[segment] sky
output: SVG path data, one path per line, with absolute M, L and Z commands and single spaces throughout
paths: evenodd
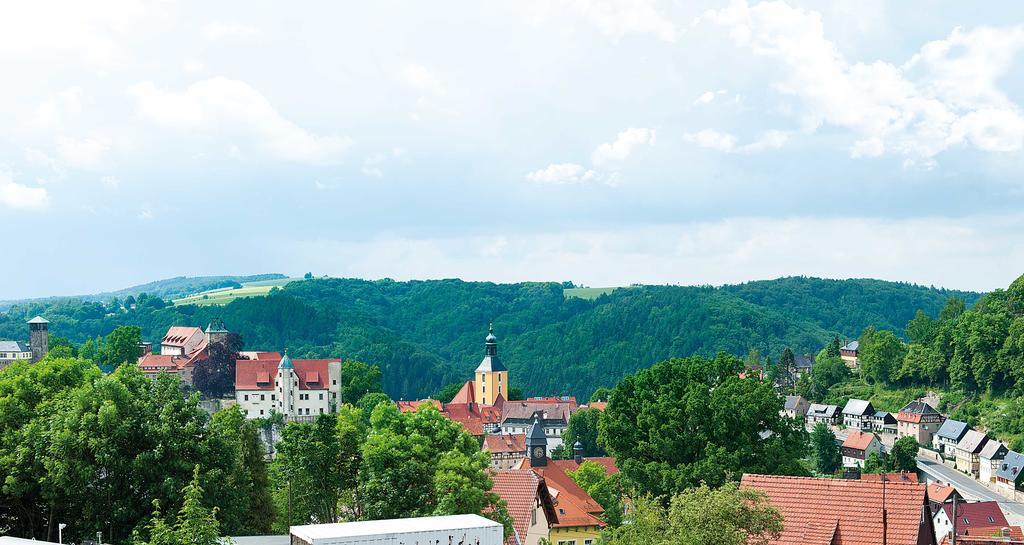
M 880 278 L 962 289 L 989 290 L 1006 286 L 1024 271 L 1024 6 L 1015 2 L 833 0 L 760 2 L 525 0 L 514 2 L 203 2 L 100 0 L 93 2 L 19 2 L 4 6 L 0 27 L 0 226 L 10 252 L 0 272 L 0 299 L 99 292 L 167 277 L 275 272 L 369 278 L 453 278 L 496 281 L 567 280 L 583 285 L 719 284 L 792 275 Z

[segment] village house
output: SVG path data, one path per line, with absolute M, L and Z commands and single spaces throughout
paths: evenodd
M 29 331 L 29 343 L 19 341 L 7 340 L 0 340 L 0 370 L 16 361 L 26 361 L 34 363 L 42 359 L 48 352 L 48 321 L 40 316 L 37 316 L 28 321 Z
M 980 453 L 988 440 L 987 434 L 971 429 L 964 436 L 958 444 L 956 450 L 956 469 L 977 478 L 979 473 L 980 457 Z
M 209 357 L 209 345 L 223 340 L 229 333 L 221 321 L 215 320 L 208 324 L 206 331 L 198 327 L 174 326 L 170 327 L 162 339 L 160 346 L 160 355 L 143 350 L 138 359 L 138 366 L 146 377 L 153 379 L 162 374 L 175 374 L 183 384 L 193 385 L 192 374 L 195 366 Z M 252 352 L 247 354 L 258 356 L 261 352 Z M 277 352 L 268 354 L 276 354 L 279 360 L 280 356 Z
M 840 416 L 839 407 L 835 405 L 811 404 L 809 407 L 805 417 L 807 424 L 812 425 L 822 422 L 828 425 L 833 425 L 838 424 Z
M 870 432 L 866 433 L 855 430 L 851 430 L 841 446 L 842 462 L 844 467 L 850 467 L 863 468 L 866 460 L 871 453 L 879 454 L 881 450 L 881 442 L 875 434 Z
M 265 418 L 275 413 L 283 415 L 287 421 L 310 421 L 322 414 L 336 413 L 341 403 L 341 359 L 293 359 L 286 353 L 279 359 L 236 360 L 235 377 L 235 400 L 248 419 Z
M 937 411 L 927 403 L 922 401 L 912 401 L 902 408 L 897 415 L 897 437 L 900 438 L 908 436 L 913 437 L 920 445 L 928 445 L 932 443 L 934 433 L 938 430 L 945 418 Z
M 928 498 L 932 517 L 946 504 L 951 504 L 955 501 L 959 503 L 965 500 L 953 486 L 936 483 L 932 483 L 927 485 Z
M 873 419 L 875 411 L 873 407 L 869 401 L 857 399 L 849 399 L 842 411 L 843 425 L 848 428 L 858 429 L 864 431 L 871 431 L 873 427 Z
M 979 462 L 978 479 L 985 483 L 994 483 L 996 480 L 996 473 L 1002 461 L 1008 453 L 1008 448 L 1002 443 L 993 439 L 987 441 L 979 454 Z
M 854 341 L 850 342 L 840 348 L 840 356 L 844 363 L 850 368 L 857 368 L 859 362 L 858 359 L 858 351 L 859 341 Z
M 958 538 L 973 529 L 1009 526 L 1005 516 L 996 501 L 986 501 L 984 502 L 957 502 L 956 525 L 956 534 Z M 944 504 L 944 506 L 932 516 L 936 542 L 940 542 L 944 538 L 952 535 L 953 525 L 953 504 Z
M 797 395 L 789 395 L 785 397 L 784 407 L 782 413 L 783 415 L 793 419 L 803 418 L 805 417 L 810 406 L 809 402 L 801 396 Z
M 793 380 L 796 382 L 811 370 L 815 362 L 814 356 L 805 354 L 803 355 L 795 356 L 794 361 L 794 375 Z
M 890 433 L 894 435 L 897 431 L 897 422 L 896 418 L 892 413 L 885 411 L 876 411 L 872 417 L 872 430 L 877 433 L 884 434 Z
M 1008 490 L 1017 490 L 1021 489 L 1024 482 L 1024 455 L 1015 451 L 1010 450 L 1004 457 L 995 473 L 996 481 L 996 485 Z
M 483 450 L 488 452 L 491 460 L 491 468 L 498 470 L 512 469 L 519 466 L 521 461 L 525 458 L 526 452 L 525 434 L 491 434 L 484 437 Z
M 572 411 L 569 403 L 556 403 L 517 401 L 506 401 L 502 407 L 501 426 L 501 433 L 506 434 L 525 433 L 532 427 L 535 422 L 539 422 L 547 439 L 547 455 L 550 455 L 553 450 L 562 444 L 562 434 L 566 428 Z
M 492 491 L 505 501 L 507 511 L 512 520 L 513 532 L 505 541 L 505 545 L 538 545 L 550 535 L 551 528 L 557 521 L 554 502 L 543 477 L 529 469 L 504 469 L 490 474 L 493 484 Z
M 741 479 L 741 488 L 758 490 L 765 494 L 770 505 L 778 509 L 783 518 L 783 530 L 777 538 L 767 540 L 769 545 L 828 544 L 857 545 L 935 545 L 936 542 L 926 496 L 926 485 L 917 483 L 870 481 L 746 474 Z M 883 499 L 886 516 L 882 518 Z
M 959 535 L 956 540 L 956 545 L 1024 545 L 1024 533 L 1020 526 L 1009 525 L 1011 526 L 995 526 L 971 528 L 965 530 L 963 534 Z M 940 545 L 952 545 L 953 542 L 950 535 L 946 535 L 940 543 Z
M 946 459 L 956 459 L 956 448 L 958 444 L 970 428 L 967 423 L 960 421 L 947 418 L 939 428 L 933 438 L 933 448 L 939 452 Z

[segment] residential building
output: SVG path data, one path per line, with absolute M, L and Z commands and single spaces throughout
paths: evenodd
M 840 348 L 840 357 L 849 368 L 857 368 L 858 364 L 858 349 L 859 341 L 854 341 L 850 342 Z
M 205 331 L 197 327 L 171 326 L 161 341 L 161 354 L 152 354 L 141 347 L 138 365 L 145 376 L 155 378 L 162 374 L 175 374 L 185 384 L 192 385 L 192 373 L 196 365 L 209 358 L 209 345 L 220 341 L 229 333 L 220 320 L 212 320 Z M 280 360 L 281 356 L 278 352 L 243 352 L 242 355 L 250 359 L 271 359 Z
M 161 346 L 160 353 L 163 355 L 173 355 L 180 356 L 192 353 L 199 349 L 202 344 L 207 340 L 203 330 L 197 327 L 173 326 L 168 329 L 167 333 L 161 340 Z
M 508 513 L 512 520 L 513 532 L 505 541 L 505 545 L 537 545 L 548 538 L 552 526 L 557 523 L 554 502 L 543 478 L 531 469 L 507 469 L 493 472 L 490 476 L 493 482 L 492 491 L 505 501 Z
M 966 422 L 951 419 L 947 419 L 941 425 L 934 436 L 932 446 L 936 450 L 946 459 L 955 459 L 956 455 L 956 448 L 958 444 L 970 428 Z
M 826 544 L 831 545 L 935 545 L 935 535 L 928 509 L 925 485 L 920 483 L 871 481 L 745 474 L 741 480 L 741 488 L 759 490 L 765 494 L 770 505 L 778 509 L 783 517 L 783 530 L 777 538 L 767 540 L 770 545 Z M 886 516 L 882 517 L 883 499 Z
M 927 490 L 929 503 L 932 516 L 946 504 L 952 504 L 954 501 L 961 502 L 965 500 L 953 486 L 936 483 L 927 484 Z
M 789 395 L 785 397 L 784 407 L 782 413 L 786 416 L 793 419 L 804 418 L 808 411 L 810 404 L 806 399 L 798 395 Z
M 486 545 L 502 545 L 505 541 L 503 535 L 504 529 L 502 524 L 474 514 L 381 520 L 373 520 L 339 523 L 290 526 L 290 545 L 349 545 L 431 543 L 458 543 Z
M 526 433 L 538 420 L 547 439 L 547 454 L 549 457 L 553 450 L 562 444 L 562 433 L 566 429 L 572 411 L 569 403 L 541 403 L 525 401 L 507 401 L 503 404 L 501 418 L 501 434 Z
M 852 428 L 864 431 L 871 431 L 873 426 L 873 419 L 875 410 L 869 401 L 857 399 L 850 399 L 843 408 L 842 413 L 843 423 L 845 427 Z
M 908 436 L 914 437 L 917 442 L 922 445 L 928 445 L 932 443 L 933 436 L 946 418 L 927 403 L 922 401 L 912 401 L 900 410 L 896 417 L 897 421 L 897 438 Z
M 876 482 L 896 482 L 919 483 L 918 475 L 914 472 L 901 471 L 899 472 L 877 473 L 865 473 L 860 476 L 860 480 Z
M 506 470 L 519 466 L 526 454 L 526 434 L 499 434 L 495 435 L 490 434 L 484 436 L 483 450 L 489 452 L 492 468 L 498 470 Z
M 996 481 L 997 485 L 1009 490 L 1020 490 L 1024 484 L 1024 455 L 1011 450 L 1007 452 L 995 473 Z
M 814 356 L 805 354 L 803 355 L 795 356 L 794 363 L 794 382 L 802 377 L 811 370 L 815 362 Z
M 997 502 L 992 501 L 984 502 L 956 502 L 956 534 L 958 538 L 972 529 L 986 528 L 994 526 L 1003 527 L 1009 525 Z M 946 504 L 932 516 L 936 542 L 940 541 L 945 537 L 951 535 L 953 530 L 953 503 Z
M 312 420 L 321 414 L 336 413 L 341 401 L 341 359 L 292 359 L 286 352 L 280 360 L 236 360 L 235 385 L 235 400 L 248 419 L 266 418 L 275 412 L 281 414 L 288 420 Z
M 968 529 L 956 539 L 956 545 L 1024 545 L 1024 530 L 1019 526 L 991 526 L 987 527 L 976 527 Z M 952 545 L 952 541 L 951 536 L 946 535 L 940 543 L 940 545 Z
M 833 425 L 838 424 L 841 414 L 837 405 L 811 404 L 808 409 L 805 418 L 807 424 L 814 425 L 819 422 L 823 422 L 828 425 Z
M 897 422 L 896 418 L 892 413 L 884 411 L 876 411 L 872 418 L 872 430 L 877 433 L 885 434 L 888 433 L 895 434 L 897 431 Z
M 851 430 L 848 434 L 841 447 L 842 461 L 844 467 L 852 467 L 863 468 L 865 461 L 871 453 L 879 454 L 881 450 L 881 443 L 877 436 L 873 433 L 867 433 L 856 430 Z
M 971 429 L 964 436 L 958 444 L 956 450 L 956 469 L 973 476 L 977 477 L 979 473 L 980 457 L 980 453 L 988 440 L 987 434 Z
M 985 483 L 996 483 L 996 472 L 1008 452 L 1008 448 L 1000 442 L 993 439 L 987 441 L 979 454 L 979 462 L 978 479 Z
M 0 340 L 0 370 L 11 363 L 17 361 L 26 361 L 34 363 L 42 359 L 48 352 L 48 321 L 40 316 L 37 316 L 28 321 L 29 331 L 29 343 L 11 340 Z
M 508 371 L 499 358 L 497 351 L 497 339 L 493 333 L 493 324 L 489 329 L 489 333 L 485 339 L 485 355 L 475 371 L 476 398 L 484 405 L 495 405 L 497 397 L 508 400 Z

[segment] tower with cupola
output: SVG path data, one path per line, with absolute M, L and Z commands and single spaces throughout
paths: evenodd
M 498 356 L 497 339 L 493 333 L 493 323 L 489 329 L 489 333 L 485 340 L 485 355 L 475 372 L 475 397 L 478 402 L 484 405 L 494 405 L 500 395 L 503 400 L 508 400 L 508 371 Z
M 293 397 L 295 390 L 294 386 L 297 380 L 293 363 L 286 350 L 285 353 L 278 366 L 278 370 L 276 380 L 276 388 L 279 401 L 280 412 L 287 416 L 291 416 L 294 411 L 295 401 Z

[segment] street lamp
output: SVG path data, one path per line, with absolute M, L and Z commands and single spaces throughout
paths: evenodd
M 62 530 L 68 525 L 64 523 L 59 523 L 58 526 L 58 543 L 62 545 Z

